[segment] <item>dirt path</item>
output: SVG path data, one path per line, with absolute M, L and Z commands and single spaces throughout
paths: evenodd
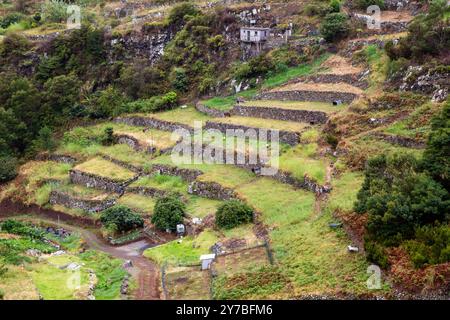
M 69 224 L 58 222 L 52 219 L 46 218 L 22 216 L 15 215 L 16 218 L 23 218 L 29 220 L 36 220 L 50 223 L 53 225 L 62 227 L 79 233 L 89 246 L 93 249 L 104 252 L 116 258 L 124 260 L 131 260 L 132 266 L 129 270 L 130 274 L 136 279 L 138 286 L 134 294 L 134 298 L 138 300 L 157 300 L 161 299 L 161 295 L 159 283 L 159 270 L 157 266 L 149 260 L 142 256 L 142 252 L 151 245 L 145 240 L 135 242 L 121 246 L 112 246 L 107 243 L 91 230 Z M 2 213 L 0 219 L 10 216 Z

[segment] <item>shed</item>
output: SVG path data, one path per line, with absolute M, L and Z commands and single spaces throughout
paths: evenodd
M 210 269 L 211 264 L 214 260 L 216 256 L 215 254 L 206 254 L 200 256 L 201 266 L 201 270 L 205 270 Z
M 266 41 L 268 38 L 270 34 L 270 28 L 260 27 L 241 27 L 240 32 L 240 40 L 244 42 L 259 42 Z

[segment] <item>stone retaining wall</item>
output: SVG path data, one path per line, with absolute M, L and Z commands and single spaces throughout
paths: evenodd
M 347 92 L 321 91 L 313 91 L 293 90 L 291 91 L 275 91 L 265 92 L 258 95 L 255 99 L 266 100 L 276 100 L 299 101 L 310 101 L 327 102 L 332 103 L 332 101 L 340 100 L 344 103 L 350 103 L 359 96 L 353 93 Z
M 421 142 L 411 138 L 394 135 L 385 134 L 380 132 L 376 133 L 373 133 L 372 135 L 389 143 L 399 145 L 403 147 L 409 148 L 422 149 L 426 147 L 426 144 L 423 142 Z
M 171 176 L 179 176 L 184 180 L 188 182 L 192 182 L 193 181 L 199 176 L 203 174 L 203 172 L 199 170 L 194 169 L 190 169 L 180 168 L 174 166 L 159 164 L 154 164 L 152 167 L 152 172 Z
M 117 139 L 117 143 L 122 144 L 126 144 L 136 151 L 142 151 L 150 154 L 155 152 L 156 148 L 148 146 L 142 145 L 139 141 L 139 140 L 131 136 L 125 134 L 121 134 L 119 135 L 115 135 L 116 139 Z
M 263 107 L 243 106 L 237 105 L 232 109 L 231 114 L 236 115 L 250 117 L 262 118 L 279 120 L 288 121 L 303 122 L 307 122 L 311 124 L 321 124 L 325 123 L 328 119 L 326 112 L 318 111 L 298 110 L 278 108 L 274 107 Z
M 194 181 L 189 187 L 188 193 L 197 195 L 203 197 L 212 199 L 223 200 L 228 200 L 236 198 L 236 194 L 233 189 L 224 187 L 218 183 L 214 182 Z
M 330 192 L 331 188 L 328 186 L 324 186 L 320 185 L 312 179 L 305 175 L 302 181 L 292 176 L 293 174 L 279 170 L 272 178 L 277 180 L 283 183 L 291 185 L 295 187 L 304 189 L 320 194 Z
M 229 113 L 229 112 L 217 110 L 206 106 L 200 103 L 197 103 L 195 106 L 197 110 L 198 111 L 216 118 L 226 117 Z
M 257 131 L 260 129 L 258 128 L 251 127 L 240 125 L 236 125 L 232 124 L 215 122 L 207 121 L 203 129 L 214 129 L 219 130 L 222 134 L 226 134 L 226 130 L 230 129 L 235 130 L 242 130 L 247 131 L 245 130 L 253 129 Z M 280 130 L 279 133 L 280 142 L 288 144 L 292 146 L 297 145 L 300 141 L 300 133 Z
M 162 197 L 168 194 L 166 191 L 154 188 L 148 187 L 127 187 L 126 190 L 127 193 L 132 193 L 150 197 Z
M 36 160 L 41 161 L 52 161 L 61 163 L 72 164 L 76 163 L 78 161 L 76 158 L 69 155 L 55 154 L 41 153 L 43 154 L 39 154 L 36 158 Z
M 97 200 L 92 200 L 80 199 L 59 191 L 52 191 L 50 195 L 50 204 L 54 205 L 57 204 L 62 205 L 68 208 L 79 209 L 92 213 L 99 212 L 104 210 L 115 205 L 117 199 Z
M 143 168 L 132 165 L 128 163 L 111 157 L 112 156 L 104 155 L 100 155 L 102 158 L 115 164 L 122 167 L 127 169 L 138 174 L 142 173 L 143 169 Z
M 115 122 L 122 123 L 133 126 L 139 126 L 148 127 L 164 131 L 174 131 L 180 129 L 185 129 L 192 133 L 193 133 L 193 128 L 189 126 L 184 124 L 166 121 L 153 118 L 145 117 L 134 116 L 130 117 L 119 117 L 115 119 Z
M 92 188 L 100 189 L 120 194 L 123 194 L 126 186 L 137 179 L 139 177 L 138 175 L 130 180 L 124 181 L 117 181 L 107 178 L 72 169 L 69 173 L 71 183 L 83 185 L 87 187 Z
M 359 72 L 361 73 L 351 74 L 319 74 L 308 76 L 301 79 L 305 82 L 324 83 L 347 83 L 356 87 L 363 89 L 367 89 L 369 85 L 367 80 L 364 78 L 367 72 Z

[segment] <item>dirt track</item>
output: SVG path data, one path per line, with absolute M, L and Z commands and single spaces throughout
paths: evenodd
M 16 216 L 20 214 L 35 214 L 36 218 L 42 221 L 48 221 L 52 224 L 56 225 L 78 232 L 81 236 L 91 248 L 104 252 L 116 258 L 124 260 L 131 260 L 133 267 L 129 269 L 131 274 L 137 281 L 138 286 L 134 294 L 134 299 L 141 300 L 158 300 L 161 296 L 159 285 L 159 272 L 158 267 L 149 260 L 142 256 L 142 251 L 146 248 L 150 246 L 150 242 L 143 240 L 135 242 L 122 246 L 111 246 L 98 236 L 91 230 L 79 227 L 81 221 L 76 221 L 76 219 L 59 219 L 65 222 L 59 222 L 57 217 L 62 218 L 57 212 L 53 213 L 47 212 L 43 215 L 40 214 L 42 209 L 37 211 L 30 207 L 9 203 L 6 207 L 3 202 L 0 206 L 0 219 L 11 216 Z M 14 206 L 14 213 L 9 210 L 2 210 L 7 208 L 11 210 Z M 26 211 L 22 210 L 26 207 Z M 81 225 L 85 225 L 83 222 Z

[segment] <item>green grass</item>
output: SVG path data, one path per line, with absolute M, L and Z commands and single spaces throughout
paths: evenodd
M 307 64 L 303 64 L 298 66 L 289 68 L 285 71 L 272 76 L 266 77 L 261 86 L 266 89 L 273 88 L 281 85 L 291 80 L 299 77 L 308 75 L 314 72 L 329 56 L 329 54 L 324 54 L 317 59 L 311 63 Z
M 210 214 L 215 214 L 219 206 L 222 202 L 218 200 L 209 199 L 196 196 L 188 196 L 188 202 L 186 210 L 189 215 L 193 217 L 203 218 Z
M 157 113 L 149 114 L 144 115 L 144 116 L 158 119 L 166 121 L 181 123 L 193 127 L 194 125 L 194 121 L 200 121 L 205 122 L 210 119 L 210 117 L 196 110 L 194 107 L 191 106 L 186 108 L 178 108 L 167 111 Z
M 39 292 L 45 300 L 72 300 L 77 298 L 77 285 L 70 286 L 76 274 L 67 270 L 62 270 L 55 266 L 45 263 L 41 263 L 33 266 L 33 271 L 31 272 L 31 276 Z M 85 287 L 88 283 L 87 271 L 81 269 L 80 276 L 81 283 L 80 281 L 81 288 Z
M 343 233 L 336 233 L 327 226 L 332 219 L 329 213 L 315 216 L 314 211 L 314 197 L 312 193 L 300 190 L 296 190 L 289 186 L 264 178 L 238 189 L 239 193 L 244 196 L 251 205 L 261 212 L 262 221 L 270 228 L 269 234 L 275 259 L 284 275 L 289 278 L 292 283 L 295 296 L 310 293 L 322 294 L 327 293 L 332 294 L 339 291 L 360 292 L 366 292 L 365 283 L 367 279 L 366 271 L 367 265 L 362 254 L 349 254 L 346 249 L 349 241 Z
M 235 116 L 220 118 L 216 118 L 211 121 L 222 123 L 247 126 L 254 128 L 258 128 L 275 129 L 296 132 L 302 132 L 308 124 L 291 121 L 286 121 L 270 119 L 258 118 L 247 117 Z
M 150 215 L 153 213 L 155 202 L 156 204 L 156 199 L 146 196 L 128 193 L 118 199 L 117 203 L 121 205 L 124 205 L 136 211 L 145 215 Z
M 318 147 L 316 143 L 310 143 L 312 144 L 298 145 L 288 150 L 279 157 L 279 166 L 280 170 L 291 173 L 293 177 L 297 178 L 298 180 L 303 181 L 305 174 L 306 174 L 320 184 L 325 184 L 326 176 L 326 169 L 327 163 L 325 159 L 314 159 Z
M 324 54 L 313 62 L 308 64 L 304 64 L 294 67 L 289 68 L 285 71 L 265 77 L 260 87 L 250 89 L 225 97 L 214 97 L 206 100 L 202 100 L 201 103 L 208 107 L 219 110 L 226 111 L 231 109 L 235 105 L 236 97 L 242 97 L 245 99 L 250 99 L 254 98 L 260 89 L 269 89 L 283 84 L 295 78 L 308 75 L 318 70 L 318 68 L 329 56 L 329 54 Z
M 177 192 L 183 194 L 187 194 L 188 183 L 184 181 L 178 176 L 172 176 L 156 174 L 157 175 L 145 176 L 141 177 L 130 185 L 130 187 L 148 187 L 170 192 Z
M 336 210 L 348 211 L 352 211 L 354 203 L 356 200 L 356 196 L 361 187 L 364 178 L 362 172 L 346 172 L 342 174 L 336 179 L 333 179 L 332 184 L 332 190 L 328 198 L 327 208 L 332 212 Z
M 91 174 L 119 181 L 123 181 L 128 180 L 134 177 L 135 173 L 129 170 L 115 164 L 111 162 L 98 157 L 89 160 L 76 166 L 74 169 Z
M 226 187 L 233 188 L 242 184 L 247 183 L 254 179 L 255 175 L 249 171 L 244 169 L 238 168 L 232 165 L 207 164 L 207 163 L 196 164 L 192 163 L 193 164 L 176 164 L 177 167 L 189 169 L 195 169 L 200 170 L 205 173 L 197 178 L 202 181 L 216 182 Z M 152 159 L 152 164 L 162 164 L 166 165 L 175 166 L 172 160 L 170 155 L 165 155 Z
M 209 249 L 218 239 L 214 232 L 210 230 L 205 230 L 195 238 L 190 237 L 183 238 L 181 244 L 176 240 L 167 243 L 153 248 L 150 248 L 144 251 L 144 256 L 152 260 L 161 265 L 165 263 L 173 265 L 191 265 L 200 263 L 200 255 L 207 254 L 209 253 Z

